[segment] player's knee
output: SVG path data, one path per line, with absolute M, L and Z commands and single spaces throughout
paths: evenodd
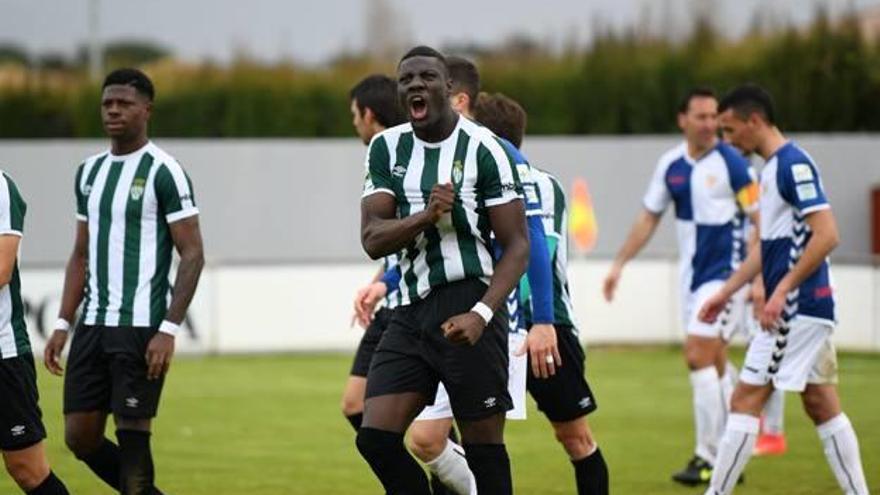
M 556 439 L 562 446 L 571 459 L 582 459 L 595 449 L 595 441 L 586 428 L 582 428 L 575 425 L 571 425 L 567 427 L 556 427 L 555 434 Z
M 447 440 L 447 435 L 438 435 L 431 431 L 424 431 L 417 429 L 412 429 L 408 441 L 408 447 L 413 454 L 423 462 L 428 462 L 440 456 L 445 448 Z
M 685 360 L 688 367 L 691 371 L 699 370 L 711 366 L 715 365 L 715 357 L 713 356 L 702 347 L 697 345 L 686 345 L 684 353 L 685 353 Z
M 342 399 L 341 406 L 342 413 L 346 416 L 350 416 L 362 413 L 364 408 L 364 404 L 363 401 L 356 398 L 344 395 Z
M 368 461 L 372 461 L 386 457 L 390 452 L 399 448 L 403 448 L 402 443 L 402 435 L 370 428 L 360 428 L 356 437 L 356 447 L 363 457 Z
M 26 457 L 10 456 L 5 457 L 6 470 L 18 486 L 24 490 L 29 491 L 39 486 L 48 474 L 48 467 L 43 463 L 38 463 L 30 462 Z
M 837 405 L 822 394 L 806 392 L 802 394 L 802 402 L 805 412 L 816 425 L 824 423 L 836 416 L 839 412 Z
M 69 427 L 65 429 L 65 443 L 68 449 L 73 453 L 76 458 L 81 459 L 87 457 L 98 449 L 101 445 L 103 441 L 103 436 L 94 434 L 93 432 L 75 427 Z

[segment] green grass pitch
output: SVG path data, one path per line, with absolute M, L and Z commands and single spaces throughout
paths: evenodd
M 339 399 L 352 357 L 338 354 L 297 354 L 293 355 L 186 358 L 176 360 L 167 383 L 153 439 L 158 484 L 168 495 L 233 494 L 380 494 L 382 489 L 354 447 L 353 433 L 339 411 Z M 601 407 L 589 418 L 609 465 L 614 494 L 702 494 L 702 489 L 679 487 L 668 479 L 689 457 L 692 447 L 690 389 L 680 353 L 674 348 L 595 348 L 588 351 L 588 375 Z M 803 413 L 797 396 L 789 395 L 785 406 L 790 451 L 783 457 L 753 459 L 746 470 L 746 483 L 737 490 L 737 494 L 838 494 L 837 485 L 822 453 L 816 432 Z M 529 420 L 508 423 L 506 439 L 511 456 L 516 493 L 533 495 L 573 494 L 573 473 L 546 420 L 530 403 Z M 871 490 L 880 493 L 880 355 L 844 354 L 840 356 L 842 401 L 860 437 L 863 461 Z M 40 372 L 43 413 L 49 431 L 48 450 L 54 468 L 74 494 L 97 495 L 112 493 L 63 447 L 60 380 Z M 7 476 L 0 476 L 0 494 L 19 493 Z

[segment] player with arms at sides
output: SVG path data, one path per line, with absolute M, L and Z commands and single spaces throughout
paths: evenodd
M 461 433 L 468 464 L 475 477 L 478 493 L 512 494 L 510 465 L 503 438 L 505 414 L 512 406 L 508 385 L 507 315 L 504 303 L 526 269 L 529 248 L 522 189 L 515 167 L 490 131 L 458 115 L 450 105 L 451 82 L 444 55 L 428 47 L 413 47 L 398 64 L 398 92 L 410 122 L 375 135 L 367 153 L 367 174 L 362 202 L 362 244 L 372 259 L 400 252 L 401 300 L 376 350 L 368 373 L 364 417 L 357 439 L 358 448 L 389 494 L 430 494 L 428 480 L 419 464 L 407 451 L 402 437 L 415 416 L 434 399 L 440 381 L 446 388 Z M 493 231 L 505 254 L 495 261 L 489 237 Z
M 148 139 L 147 130 L 155 93 L 149 77 L 134 68 L 111 71 L 103 83 L 101 114 L 104 128 L 111 141 L 110 149 L 87 159 L 77 170 L 75 184 L 77 226 L 73 252 L 67 266 L 59 318 L 44 353 L 45 364 L 51 373 L 61 375 L 60 355 L 77 309 L 83 302 L 83 311 L 72 338 L 64 384 L 65 439 L 69 449 L 106 483 L 123 494 L 155 494 L 153 461 L 150 445 L 152 419 L 156 416 L 163 384 L 173 356 L 176 336 L 196 289 L 204 261 L 199 222 L 191 182 L 178 162 Z M 180 257 L 173 293 L 168 280 L 174 248 Z M 118 445 L 105 437 L 107 414 L 113 413 Z
M 566 200 L 564 190 L 556 177 L 545 171 L 532 166 L 532 171 L 542 206 L 542 217 L 553 268 L 552 293 L 555 325 L 552 340 L 557 348 L 552 357 L 543 350 L 545 337 L 534 334 L 534 325 L 518 354 L 528 355 L 528 390 L 553 427 L 556 438 L 569 456 L 575 472 L 577 495 L 606 495 L 609 491 L 609 478 L 607 465 L 585 417 L 597 409 L 596 400 L 585 378 L 585 355 L 578 336 L 568 284 L 567 269 L 568 235 Z M 526 113 L 518 103 L 501 94 L 490 95 L 480 94 L 475 113 L 477 120 L 520 149 L 526 125 Z M 523 279 L 523 304 L 527 327 L 532 320 L 533 296 L 529 280 Z
M 362 421 L 366 378 L 373 352 L 390 320 L 391 311 L 399 302 L 396 279 L 400 279 L 397 267 L 397 255 L 393 254 L 382 259 L 382 267 L 371 282 L 357 291 L 354 301 L 355 320 L 366 329 L 357 350 L 342 398 L 342 412 L 355 430 L 359 429 Z M 377 74 L 366 77 L 353 87 L 350 93 L 350 105 L 355 131 L 364 144 L 368 145 L 374 136 L 387 128 L 396 126 L 407 121 L 398 101 L 396 81 L 386 76 Z M 374 313 L 373 308 L 384 299 L 384 306 Z
M 51 470 L 46 456 L 44 439 L 46 435 L 38 402 L 39 398 L 34 360 L 27 331 L 18 262 L 27 206 L 13 180 L 6 173 L 0 172 L 0 404 L 0 448 L 7 471 L 24 493 L 35 495 L 67 495 L 67 489 Z
M 757 220 L 757 184 L 748 163 L 739 151 L 718 139 L 717 114 L 718 103 L 713 91 L 707 88 L 695 88 L 687 93 L 679 106 L 678 123 L 686 140 L 660 157 L 643 202 L 643 208 L 618 254 L 604 282 L 604 295 L 609 302 L 613 299 L 623 268 L 649 241 L 668 206 L 674 203 L 680 259 L 682 319 L 687 335 L 684 347 L 684 355 L 692 386 L 695 429 L 695 453 L 682 471 L 673 474 L 673 480 L 688 485 L 708 483 L 727 412 L 734 382 L 732 365 L 728 365 L 726 349 L 730 338 L 744 320 L 746 293 L 738 293 L 717 323 L 707 324 L 697 319 L 697 313 L 703 302 L 716 292 L 744 258 L 746 249 L 745 234 L 746 219 Z
M 831 337 L 836 319 L 836 309 L 828 257 L 839 242 L 837 226 L 815 162 L 798 144 L 787 139 L 778 128 L 771 96 L 759 86 L 745 85 L 734 89 L 722 99 L 720 106 L 721 129 L 726 139 L 744 152 L 759 154 L 767 162 L 761 171 L 760 218 L 759 230 L 761 245 L 704 305 L 698 315 L 703 322 L 715 322 L 733 293 L 761 273 L 767 299 L 760 316 L 761 331 L 749 344 L 741 374 L 732 398 L 731 409 L 707 495 L 730 494 L 751 455 L 759 429 L 759 415 L 774 389 L 799 392 L 806 412 L 815 425 L 828 462 L 843 493 L 857 495 L 868 494 L 855 430 L 841 407 L 837 386 L 837 360 Z

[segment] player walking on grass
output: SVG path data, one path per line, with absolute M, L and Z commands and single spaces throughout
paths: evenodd
M 557 354 L 555 336 L 553 330 L 552 270 L 541 218 L 541 204 L 528 162 L 514 145 L 501 138 L 500 142 L 516 167 L 523 187 L 530 244 L 530 250 L 527 274 L 524 278 L 530 281 L 534 294 L 534 324 L 529 331 L 535 343 L 535 352 L 540 352 L 542 359 Z M 474 481 L 461 448 L 449 435 L 452 430 L 453 414 L 448 395 L 442 383 L 433 404 L 422 411 L 409 429 L 409 446 L 414 455 L 428 466 L 432 474 L 432 481 L 439 480 L 457 494 L 468 495 L 475 492 Z M 516 289 L 507 299 L 507 309 L 510 316 L 508 337 L 509 365 L 509 391 L 515 408 L 507 412 L 507 419 L 526 419 L 526 359 L 523 353 L 518 353 L 526 337 L 526 325 L 520 308 L 519 293 Z M 480 89 L 479 74 L 474 64 L 460 57 L 448 57 L 447 62 L 452 80 L 452 93 L 450 100 L 453 109 L 465 118 L 474 120 L 473 111 Z M 444 488 L 433 482 L 434 494 L 444 493 Z M 495 249 L 495 257 L 503 256 L 503 250 Z M 543 364 L 552 369 L 553 364 Z
M 46 434 L 38 402 L 39 398 L 34 360 L 27 332 L 18 263 L 20 244 L 23 235 L 26 204 L 12 179 L 0 171 L 0 405 L 0 449 L 7 470 L 24 493 L 35 495 L 63 495 L 69 492 L 51 470 L 46 455 L 44 441 Z
M 174 352 L 175 337 L 196 289 L 204 261 L 198 214 L 190 181 L 179 163 L 146 137 L 154 96 L 153 84 L 141 71 L 121 68 L 109 74 L 104 81 L 101 108 L 102 122 L 111 142 L 111 149 L 87 159 L 77 170 L 75 184 L 77 227 L 74 249 L 67 266 L 59 319 L 45 350 L 45 366 L 56 375 L 62 374 L 59 358 L 80 301 L 84 308 L 72 339 L 64 385 L 65 440 L 70 450 L 107 484 L 124 494 L 159 494 L 154 485 L 154 469 L 150 445 L 151 419 L 156 416 L 161 392 Z M 172 296 L 168 278 L 175 247 L 180 258 Z M 105 437 L 106 419 L 113 412 L 118 445 Z
M 396 254 L 384 257 L 381 268 L 370 284 L 358 290 L 354 300 L 355 320 L 366 329 L 357 350 L 342 398 L 342 411 L 355 430 L 359 429 L 363 418 L 364 396 L 366 385 L 366 378 L 374 351 L 390 319 L 391 312 L 397 305 L 400 297 L 396 282 L 390 279 L 399 273 L 396 267 L 398 261 Z M 371 75 L 359 82 L 350 92 L 350 107 L 356 132 L 365 145 L 368 145 L 374 136 L 387 128 L 396 126 L 406 121 L 398 101 L 396 82 L 387 76 L 379 75 Z M 386 304 L 373 315 L 373 309 L 383 298 Z M 389 278 L 383 277 L 388 272 Z
M 722 440 L 707 495 L 729 494 L 751 455 L 759 429 L 759 415 L 773 389 L 799 392 L 806 412 L 815 425 L 827 459 L 842 491 L 847 494 L 858 495 L 868 494 L 855 431 L 841 407 L 837 389 L 837 361 L 831 335 L 837 317 L 828 257 L 839 241 L 836 223 L 815 162 L 804 150 L 784 136 L 776 125 L 774 106 L 770 95 L 759 86 L 745 85 L 737 88 L 722 99 L 720 106 L 721 128 L 726 139 L 745 152 L 758 154 L 767 162 L 761 172 L 760 225 L 761 250 L 753 252 L 717 293 L 707 300 L 698 315 L 703 322 L 715 321 L 733 294 L 742 286 L 760 274 L 768 297 L 760 316 L 762 331 L 750 342 L 741 374 L 732 398 L 731 411 Z
M 670 203 L 674 204 L 680 255 L 680 273 L 683 324 L 687 333 L 684 352 L 692 386 L 696 444 L 693 457 L 683 470 L 673 475 L 673 480 L 688 485 L 708 483 L 717 452 L 718 441 L 724 425 L 734 381 L 732 367 L 727 363 L 726 350 L 728 340 L 744 320 L 746 295 L 740 291 L 725 309 L 724 315 L 717 324 L 707 324 L 697 319 L 697 312 L 704 301 L 717 291 L 745 256 L 745 224 L 747 216 L 756 221 L 758 188 L 748 163 L 737 150 L 717 138 L 717 102 L 713 91 L 698 87 L 687 94 L 679 107 L 678 122 L 686 141 L 667 152 L 660 158 L 643 201 L 643 208 L 604 282 L 604 293 L 607 300 L 612 300 L 624 266 L 650 239 Z
M 414 417 L 434 399 L 439 381 L 445 385 L 461 433 L 469 467 L 475 475 L 478 493 L 503 495 L 512 493 L 510 465 L 503 439 L 505 412 L 512 407 L 508 385 L 507 315 L 503 304 L 525 270 L 529 251 L 521 184 L 513 164 L 491 132 L 456 114 L 448 102 L 452 85 L 443 55 L 429 47 L 416 47 L 403 56 L 398 66 L 398 91 L 410 122 L 379 133 L 370 143 L 362 209 L 362 243 L 373 259 L 401 252 L 401 302 L 376 350 L 368 373 L 364 418 L 357 440 L 358 448 L 389 494 L 430 494 L 427 477 L 405 448 L 402 436 Z M 489 236 L 493 231 L 505 254 L 494 262 Z

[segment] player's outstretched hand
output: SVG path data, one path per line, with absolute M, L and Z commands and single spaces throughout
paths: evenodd
M 535 324 L 530 329 L 526 339 L 515 355 L 520 356 L 529 353 L 531 367 L 533 375 L 537 378 L 545 379 L 555 375 L 557 367 L 562 367 L 562 362 L 561 355 L 559 351 L 556 333 L 554 326 L 550 324 Z
M 775 330 L 780 326 L 782 319 L 782 313 L 785 303 L 786 292 L 776 291 L 767 302 L 766 302 L 760 315 L 759 321 L 762 328 L 768 331 Z
M 621 269 L 616 265 L 614 265 L 604 280 L 603 285 L 603 293 L 604 297 L 607 302 L 612 302 L 616 291 L 621 274 Z
M 455 197 L 454 189 L 451 183 L 444 184 L 436 184 L 432 189 L 429 199 L 427 210 L 433 222 L 437 222 L 443 215 L 451 211 L 454 203 Z
M 68 337 L 68 331 L 55 330 L 46 344 L 44 351 L 44 364 L 49 372 L 57 376 L 61 376 L 63 372 L 63 368 L 60 363 L 60 358 Z
M 356 321 L 364 328 L 368 327 L 372 321 L 376 306 L 384 298 L 387 293 L 387 287 L 384 282 L 378 281 L 360 289 L 357 293 L 354 302 L 354 315 L 352 320 L 352 324 Z
M 700 309 L 698 314 L 698 318 L 701 322 L 708 323 L 714 323 L 720 314 L 724 309 L 728 302 L 728 298 L 725 297 L 719 292 L 709 298 Z
M 157 332 L 151 339 L 148 345 L 145 357 L 148 368 L 147 373 L 148 380 L 155 380 L 160 378 L 168 372 L 174 352 L 175 344 L 175 337 L 171 335 L 161 332 Z
M 485 322 L 479 314 L 470 311 L 452 317 L 447 320 L 441 325 L 445 338 L 455 344 L 465 344 L 474 345 L 481 337 L 486 326 Z

